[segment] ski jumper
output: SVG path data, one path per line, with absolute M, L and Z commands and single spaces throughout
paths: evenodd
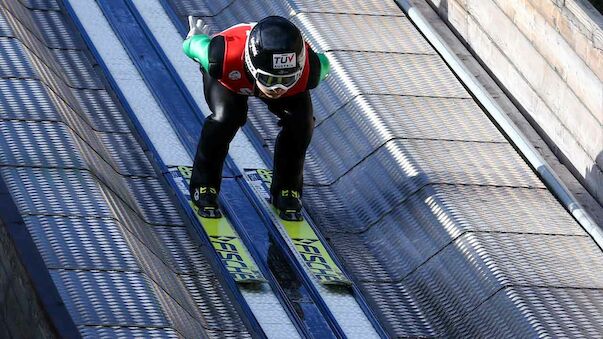
M 296 84 L 276 100 L 263 97 L 255 85 L 254 79 L 245 66 L 244 55 L 248 33 L 252 28 L 252 24 L 240 24 L 227 29 L 211 38 L 205 35 L 195 35 L 184 41 L 183 48 L 187 56 L 200 63 L 203 77 L 205 98 L 212 113 L 205 121 L 195 156 L 191 181 L 191 191 L 201 186 L 211 186 L 219 190 L 224 162 L 231 142 L 239 128 L 246 123 L 248 107 L 247 101 L 249 96 L 256 96 L 266 103 L 270 111 L 280 119 L 278 125 L 282 127 L 276 139 L 274 157 L 273 181 L 271 189 L 273 195 L 281 189 L 289 189 L 301 192 L 303 184 L 303 167 L 306 151 L 311 139 L 314 126 L 313 109 L 309 90 L 316 87 L 327 74 L 329 69 L 328 61 L 324 55 L 315 53 L 306 43 L 306 59 L 302 75 Z

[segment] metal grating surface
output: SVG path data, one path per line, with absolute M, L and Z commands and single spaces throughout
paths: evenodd
M 25 166 L 61 167 L 78 168 L 85 168 L 84 161 L 76 149 L 67 129 L 64 124 L 56 122 L 43 122 L 13 121 L 0 121 L 0 134 L 3 140 L 0 144 L 0 165 Z
M 98 89 L 104 89 L 104 87 L 96 75 L 90 63 L 82 52 L 74 50 L 53 50 L 53 52 L 55 59 L 59 64 L 62 70 L 62 74 L 69 86 L 75 88 Z
M 0 171 L 11 192 L 16 203 L 21 213 L 34 214 L 63 215 L 92 216 L 110 218 L 112 215 L 103 200 L 95 181 L 87 171 L 77 170 L 61 170 L 37 168 L 9 168 L 3 167 Z
M 465 333 L 470 332 L 477 333 L 483 337 L 491 337 L 500 332 L 507 333 L 511 336 L 550 337 L 595 338 L 603 337 L 603 290 L 599 289 L 542 288 L 532 287 L 528 288 L 518 287 L 502 289 L 478 308 L 474 313 L 473 327 L 469 329 L 463 329 Z M 498 310 L 506 307 L 518 309 L 512 317 L 501 319 L 498 315 Z M 492 323 L 492 327 L 484 328 L 478 325 L 482 323 Z M 540 312 L 533 312 L 534 308 Z
M 506 143 L 506 140 L 490 122 L 473 100 L 465 99 L 453 99 L 388 95 L 360 95 L 341 109 L 321 120 L 317 119 L 317 131 L 325 131 L 329 133 L 332 128 L 340 128 L 344 134 L 358 134 L 360 130 L 372 145 L 379 145 L 389 138 L 453 140 L 464 141 L 497 142 Z
M 46 11 L 35 10 L 31 12 L 32 18 L 39 31 L 42 33 L 42 39 L 47 47 L 54 49 L 81 49 L 83 46 L 81 42 L 72 30 L 68 28 L 62 13 L 58 11 Z
M 164 311 L 169 319 L 173 328 L 180 333 L 180 335 L 186 338 L 195 338 L 205 334 L 205 329 L 199 321 L 191 316 L 191 314 L 184 309 L 162 288 L 155 284 L 153 284 L 153 290 L 163 306 Z
M 0 37 L 14 37 L 14 35 L 4 16 L 3 12 L 0 9 Z
M 525 187 L 544 187 L 531 170 L 517 162 L 522 160 L 509 144 L 465 142 L 435 140 L 395 139 L 374 150 L 368 149 L 363 145 L 363 149 L 356 149 L 347 153 L 337 153 L 338 148 L 317 140 L 308 150 L 305 181 L 307 185 L 354 185 L 358 191 L 366 191 L 364 198 L 378 194 L 390 202 L 402 198 L 428 183 L 442 183 Z M 363 134 L 358 134 L 360 141 Z
M 3 119 L 49 120 L 55 121 L 60 120 L 59 115 L 53 107 L 49 97 L 45 90 L 45 88 L 41 81 L 34 80 L 0 79 L 0 107 Z
M 326 55 L 331 59 L 332 67 L 331 81 L 338 81 L 350 90 L 347 94 L 350 100 L 360 92 L 366 94 L 378 94 L 422 96 L 453 98 L 471 98 L 470 96 L 443 61 L 438 55 L 397 54 L 385 53 L 357 52 L 331 52 Z
M 183 283 L 179 277 L 171 268 L 171 263 L 152 251 L 141 241 L 129 233 L 125 233 L 125 237 L 136 256 L 143 271 L 147 274 L 148 278 L 156 284 L 193 318 L 202 324 L 206 329 L 210 325 L 203 321 L 197 308 L 195 307 L 193 299 L 186 289 Z
M 219 327 L 224 330 L 233 331 L 240 331 L 244 326 L 238 315 L 234 310 L 231 305 L 226 305 L 221 301 L 222 295 L 227 292 L 224 291 L 215 277 L 202 275 L 181 275 L 180 277 L 193 297 L 198 309 L 201 313 L 204 320 L 215 328 Z
M 26 225 L 38 247 L 48 268 L 76 268 L 94 270 L 121 270 L 136 271 L 140 270 L 135 258 L 121 234 L 119 225 L 112 219 L 81 218 L 75 217 L 55 217 L 29 216 L 24 218 Z
M 475 231 L 476 227 L 464 220 L 462 216 L 455 216 L 454 210 L 444 211 L 439 211 L 437 216 L 421 214 L 419 203 L 412 200 L 400 206 L 395 212 L 385 217 L 361 235 L 331 233 L 332 242 L 335 248 L 349 258 L 346 263 L 366 281 L 390 282 L 399 280 L 416 269 L 426 261 L 436 255 L 446 246 L 460 236 Z M 508 219 L 501 218 L 501 228 L 510 224 Z M 446 230 L 442 232 L 436 225 L 443 222 Z M 569 242 L 578 242 L 577 238 L 569 238 Z M 395 220 L 403 220 L 403 225 L 396 224 Z M 547 223 L 541 222 L 540 227 L 545 228 Z M 429 220 L 433 226 L 426 228 Z M 562 225 L 559 221 L 555 221 L 557 226 Z M 540 235 L 549 235 L 544 232 Z M 585 234 L 580 235 L 586 238 Z
M 292 22 L 297 26 L 304 27 L 307 33 L 307 40 L 316 51 L 355 51 L 423 54 L 436 54 L 429 44 L 422 37 L 418 31 L 405 17 L 387 16 L 373 16 L 350 14 L 301 13 L 292 18 Z M 314 34 L 320 31 L 320 35 Z
M 157 179 L 147 179 L 131 178 L 128 182 L 129 188 L 136 200 L 146 220 L 150 223 L 160 225 L 183 225 L 184 223 L 177 210 L 173 204 L 162 204 L 157 202 L 165 201 L 169 201 L 168 193 L 165 186 L 160 183 Z
M 584 257 L 600 252 L 588 237 L 564 237 L 544 235 L 509 234 L 467 234 L 454 242 L 428 261 L 399 283 L 392 285 L 367 282 L 366 287 L 367 292 L 377 298 L 381 298 L 390 293 L 396 294 L 402 292 L 416 304 L 423 312 L 424 317 L 429 323 L 440 326 L 440 332 L 446 331 L 446 336 L 468 336 L 473 332 L 461 332 L 470 324 L 485 332 L 498 333 L 506 333 L 494 323 L 481 322 L 472 324 L 470 316 L 476 308 L 502 288 L 516 284 L 524 284 L 543 287 L 573 287 L 600 288 L 603 278 L 603 274 L 589 272 L 592 263 Z M 501 308 L 496 312 L 500 318 L 513 317 L 514 308 L 509 309 Z M 384 307 L 391 310 L 392 315 L 396 312 L 405 312 L 396 303 Z M 571 250 L 577 243 L 585 248 L 583 253 L 577 253 Z M 512 251 L 508 251 L 509 244 L 514 244 L 520 239 L 520 246 Z M 556 262 L 558 269 L 552 270 L 548 269 L 552 260 Z M 396 335 L 405 335 L 406 326 L 402 326 Z M 521 305 L 523 300 L 517 299 L 513 302 Z M 461 308 L 470 312 L 457 312 Z M 531 309 L 532 312 L 543 312 L 536 309 Z M 574 307 L 581 307 L 576 302 Z M 390 322 L 396 321 L 393 316 Z M 596 264 L 601 265 L 601 259 Z
M 30 64 L 27 61 L 26 54 L 22 45 L 17 39 L 11 38 L 0 38 L 0 49 L 4 57 L 0 59 L 0 77 L 5 78 L 35 78 L 36 76 L 34 71 Z
M 32 9 L 47 10 L 60 10 L 60 6 L 59 5 L 58 0 L 17 0 L 19 1 L 25 6 L 28 8 Z
M 1 7 L 10 23 L 14 32 L 20 37 L 24 35 L 33 35 L 38 42 L 43 41 L 43 35 L 34 20 L 30 11 L 19 1 L 8 1 L 4 0 Z M 30 43 L 32 39 L 28 39 L 27 42 L 23 41 L 26 45 Z
M 81 334 L 84 339 L 113 338 L 138 338 L 161 339 L 179 339 L 181 338 L 176 331 L 170 328 L 148 328 L 126 327 L 116 327 L 94 326 L 81 326 L 80 329 Z
M 138 176 L 154 176 L 155 172 L 149 160 L 132 134 L 118 133 L 99 133 L 99 138 L 107 148 L 108 153 L 112 155 L 119 172 L 125 175 Z
M 81 89 L 77 90 L 72 90 L 82 112 L 90 123 L 94 130 L 107 132 L 129 132 L 130 128 L 124 116 L 115 103 L 107 91 L 103 90 L 96 90 Z
M 51 270 L 51 274 L 66 305 L 76 324 L 117 326 L 160 327 L 169 327 L 169 322 L 159 306 L 158 300 L 154 299 L 153 294 L 149 289 L 149 282 L 143 274 L 134 272 L 81 271 L 80 271 Z
M 404 16 L 404 12 L 400 11 L 396 4 L 392 1 L 368 0 L 360 2 L 352 0 L 324 1 L 320 0 L 290 0 L 286 1 L 280 0 L 283 2 L 288 4 L 288 5 L 294 13 L 307 12 L 332 13 L 341 13 L 354 14 L 373 15 L 384 16 L 382 15 L 395 16 Z
M 469 232 L 508 232 L 587 236 L 577 225 L 570 229 L 565 227 L 572 219 L 558 210 L 551 210 L 537 217 L 531 213 L 531 208 L 543 208 L 555 200 L 546 190 L 522 190 L 493 187 L 455 187 L 448 185 L 436 185 L 426 187 L 382 217 L 379 221 L 362 229 L 351 229 L 348 224 L 328 224 L 332 244 L 337 251 L 347 258 L 346 264 L 354 272 L 361 272 L 368 280 L 385 282 L 399 279 L 414 270 L 425 261 L 435 255 L 445 246 L 458 237 Z M 485 202 L 483 206 L 489 213 L 474 209 L 478 202 Z M 529 206 L 518 207 L 517 202 L 530 202 Z M 362 234 L 350 234 L 341 232 L 362 231 Z M 512 213 L 505 213 L 511 206 L 516 210 Z M 509 200 L 496 200 L 506 196 Z
M 192 240 L 185 227 L 163 226 L 155 226 L 154 230 L 161 242 L 166 247 L 166 252 L 174 266 L 172 267 L 176 273 L 183 274 L 208 274 L 210 268 L 200 251 L 200 246 Z
M 179 15 L 185 17 L 189 15 L 200 16 L 213 16 L 223 11 L 227 7 L 237 0 L 218 0 L 205 2 L 196 0 L 178 0 L 178 5 L 173 7 Z

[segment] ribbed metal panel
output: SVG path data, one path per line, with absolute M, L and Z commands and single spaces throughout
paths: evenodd
M 322 52 L 335 50 L 398 53 L 432 54 L 436 54 L 427 41 L 421 36 L 416 28 L 405 17 L 387 16 L 376 16 L 349 14 L 303 13 L 293 17 L 292 22 L 298 26 L 303 27 L 308 34 L 306 39 L 314 49 Z M 321 35 L 315 34 L 319 31 Z
M 98 136 L 101 141 L 107 148 L 108 153 L 111 154 L 113 159 L 115 159 L 116 170 L 123 175 L 140 176 L 154 176 L 155 172 L 149 160 L 134 137 L 130 134 L 120 133 L 98 133 Z
M 133 144 L 131 148 L 122 148 L 120 144 L 115 144 L 110 146 L 103 143 L 103 136 L 109 135 L 101 132 L 95 132 L 82 117 L 67 107 L 66 111 L 63 113 L 63 117 L 73 132 L 74 137 L 73 139 L 81 150 L 82 155 L 92 168 L 99 167 L 95 174 L 108 180 L 105 182 L 109 184 L 121 168 L 124 171 L 118 174 L 127 175 L 145 175 L 149 172 L 142 172 L 135 168 L 131 169 L 123 166 L 129 162 L 122 162 L 120 166 L 114 159 L 119 158 L 122 152 L 132 152 L 141 151 L 140 146 Z M 144 162 L 140 165 L 144 166 Z
M 142 212 L 149 223 L 161 225 L 183 225 L 183 221 L 173 204 L 162 204 L 156 202 L 165 201 L 169 201 L 169 197 L 165 187 L 156 179 L 143 179 L 133 178 L 128 181 L 129 188 L 139 205 Z
M 136 260 L 121 234 L 119 225 L 112 219 L 107 219 L 68 217 L 53 217 L 29 216 L 24 218 L 26 225 L 41 253 L 47 266 L 51 268 L 76 268 L 94 270 L 122 270 L 135 271 L 139 270 Z
M 318 0 L 280 0 L 288 5 L 293 13 L 308 12 L 331 13 L 336 13 L 359 14 L 382 16 L 386 15 L 391 16 L 404 16 L 395 3 L 390 1 L 368 0 L 360 2 L 352 0 L 326 1 Z
M 177 6 L 174 6 L 174 8 L 179 15 L 185 17 L 189 15 L 200 16 L 213 16 L 223 11 L 227 7 L 232 4 L 236 2 L 236 0 L 218 0 L 212 1 L 186 0 L 178 0 Z
M 472 321 L 473 328 L 465 330 L 465 332 L 479 333 L 481 337 L 491 337 L 501 332 L 507 333 L 511 336 L 593 338 L 603 337 L 603 289 L 591 289 L 520 287 L 509 287 L 501 290 L 475 310 Z M 512 317 L 500 318 L 498 310 L 508 308 L 517 310 Z M 480 326 L 480 324 L 489 324 L 489 326 Z M 534 312 L 535 308 L 539 312 Z
M 355 168 L 330 187 L 305 187 L 305 202 L 310 209 L 314 209 L 317 213 L 312 217 L 328 230 L 337 229 L 343 232 L 362 230 L 378 220 L 386 213 L 398 208 L 397 205 L 426 185 L 440 183 L 456 184 L 487 185 L 494 180 L 503 179 L 510 182 L 525 173 L 529 181 L 523 181 L 528 186 L 533 184 L 542 189 L 542 185 L 537 183 L 534 175 L 516 166 L 517 162 L 509 159 L 501 162 L 489 162 L 487 167 L 480 168 L 479 158 L 459 164 L 455 166 L 452 162 L 448 162 L 449 167 L 438 170 L 437 163 L 430 161 L 431 165 L 417 167 L 415 162 L 398 155 L 399 165 L 390 160 L 382 160 L 380 164 L 378 158 L 390 156 L 380 150 L 376 153 Z M 466 198 L 478 205 L 466 208 L 481 211 L 482 201 Z M 464 174 L 463 170 L 475 168 L 479 171 L 479 175 Z M 445 152 L 442 152 L 441 165 L 447 165 Z M 557 204 L 554 215 L 564 215 Z M 499 215 L 514 214 L 501 209 Z M 527 205 L 524 214 L 532 214 Z M 395 166 L 399 166 L 405 170 L 394 171 Z M 511 207 L 512 205 L 500 203 L 499 206 Z M 560 220 L 567 221 L 571 220 L 566 217 Z M 429 172 L 419 172 L 419 168 Z M 542 218 L 534 216 L 531 220 Z M 553 202 L 549 197 L 548 202 Z
M 66 23 L 62 13 L 58 11 L 41 11 L 35 10 L 30 12 L 34 23 L 42 35 L 42 40 L 48 48 L 55 49 L 81 49 L 83 46 L 80 40 L 76 36 L 72 30 L 70 30 Z
M 89 216 L 104 217 L 111 218 L 111 213 L 104 202 L 96 184 L 89 172 L 80 170 L 61 170 L 38 168 L 1 168 L 0 172 L 6 182 L 21 213 L 36 214 Z
M 239 332 L 235 331 L 223 331 L 213 330 L 209 330 L 205 333 L 207 334 L 209 338 L 214 338 L 218 339 L 225 338 L 252 338 L 252 336 L 248 333 Z
M 209 34 L 217 33 L 231 26 L 244 22 L 256 22 L 265 17 L 271 15 L 278 15 L 286 17 L 290 17 L 294 14 L 289 4 L 285 1 L 242 1 L 236 0 L 230 2 L 224 9 L 213 15 L 200 13 L 202 14 L 196 16 L 201 16 L 205 24 L 208 24 Z M 194 6 L 201 9 L 205 7 L 205 13 L 207 13 L 207 6 L 211 7 L 215 6 L 212 1 L 212 5 L 203 5 L 203 2 L 210 3 L 209 1 L 202 1 L 197 0 L 189 2 Z M 172 1 L 176 8 L 181 8 L 180 2 Z M 196 13 L 194 9 L 192 12 L 185 12 L 184 16 Z
M 60 6 L 59 5 L 58 0 L 17 0 L 19 1 L 25 6 L 28 8 L 32 9 L 45 10 L 60 10 Z
M 403 284 L 380 283 L 366 282 L 361 285 L 364 293 L 369 301 L 375 304 L 379 305 L 377 311 L 379 315 L 384 321 L 390 335 L 394 337 L 408 338 L 409 337 L 446 337 L 443 328 L 442 321 L 426 316 L 425 311 L 425 306 L 426 300 L 417 300 L 407 288 Z M 428 301 L 435 301 L 432 298 Z M 442 307 L 436 304 L 435 307 Z
M 318 0 L 312 0 L 306 1 L 294 0 L 292 1 L 273 1 L 268 6 L 278 6 L 280 9 L 277 14 L 284 15 L 291 15 L 302 12 L 318 12 L 381 15 L 385 15 L 404 16 L 403 12 L 401 12 L 393 2 L 386 2 L 375 0 L 364 1 L 360 3 L 350 0 L 346 0 L 334 2 L 326 2 Z M 244 5 L 252 8 L 256 7 L 266 6 L 266 2 L 255 1 L 257 2 L 230 0 L 204 1 L 199 0 L 178 0 L 173 6 L 179 16 L 184 17 L 188 15 L 202 16 L 202 17 L 239 15 L 244 12 Z
M 12 30 L 8 24 L 2 10 L 0 10 L 0 37 L 14 37 Z
M 34 48 L 43 48 L 43 53 L 34 54 L 30 48 L 28 51 L 30 58 L 29 60 L 35 69 L 39 77 L 46 86 L 52 91 L 51 98 L 63 101 L 66 104 L 73 110 L 77 109 L 77 102 L 71 91 L 66 77 L 51 51 L 43 47 L 38 46 L 34 46 Z
M 170 326 L 169 322 L 159 305 L 158 301 L 150 289 L 148 280 L 142 273 L 132 272 L 82 271 L 51 270 L 51 274 L 68 309 L 77 324 L 115 326 L 160 327 L 166 327 Z
M 135 253 L 140 265 L 147 276 L 173 299 L 182 308 L 192 317 L 202 324 L 205 328 L 209 325 L 203 321 L 191 295 L 186 290 L 185 286 L 177 274 L 170 268 L 172 262 L 166 261 L 157 254 L 152 251 L 140 240 L 128 233 L 125 236 L 131 249 Z
M 485 262 L 488 257 L 494 259 L 496 263 L 488 263 L 495 274 L 501 274 L 497 278 L 500 284 L 510 284 L 522 286 L 537 286 L 591 288 L 603 289 L 603 270 L 593 270 L 594 267 L 603 267 L 603 259 L 600 248 L 587 236 L 559 236 L 514 234 L 481 233 L 474 236 L 469 234 L 456 243 L 459 249 L 472 248 L 477 252 L 482 248 L 488 251 L 488 254 L 481 254 Z
M 53 52 L 55 59 L 59 64 L 63 73 L 64 78 L 69 86 L 75 88 L 98 89 L 104 89 L 104 87 L 96 75 L 90 63 L 82 52 L 74 50 L 53 50 Z
M 43 36 L 35 22 L 32 17 L 31 12 L 25 7 L 21 1 L 4 1 L 0 7 L 13 27 L 19 27 L 20 29 L 15 30 L 14 29 L 15 33 L 22 34 L 22 29 L 27 29 L 29 34 L 34 34 L 38 40 L 42 40 Z M 16 19 L 19 22 L 15 22 Z
M 166 247 L 166 252 L 170 257 L 171 261 L 174 265 L 171 269 L 180 274 L 204 274 L 211 269 L 200 251 L 200 246 L 192 240 L 185 227 L 175 227 L 155 226 L 154 230 L 161 242 Z
M 60 120 L 59 115 L 53 107 L 49 97 L 42 82 L 37 80 L 0 79 L 0 107 L 3 119 L 51 120 L 55 121 Z
M 315 102 L 319 100 L 314 96 L 314 107 L 316 120 L 315 138 L 336 139 L 357 139 L 362 132 L 363 144 L 367 142 L 371 145 L 380 145 L 390 138 L 455 140 L 463 141 L 506 142 L 506 140 L 490 122 L 473 100 L 389 95 L 359 95 L 344 106 L 325 116 L 321 105 Z M 249 119 L 258 130 L 263 139 L 275 139 L 280 129 L 276 124 L 277 118 L 268 112 L 265 104 L 253 98 L 249 102 L 250 110 Z M 327 88 L 320 86 L 320 91 Z M 371 132 L 378 129 L 379 133 Z M 319 136 L 320 132 L 325 136 Z
M 153 289 L 157 297 L 160 301 L 164 311 L 170 321 L 170 325 L 182 336 L 186 338 L 202 338 L 206 336 L 206 331 L 202 324 L 188 312 L 161 287 L 157 284 L 153 284 Z
M 34 71 L 31 66 L 27 61 L 26 54 L 22 45 L 17 39 L 11 38 L 0 38 L 0 49 L 5 56 L 0 61 L 0 77 L 5 78 L 35 78 L 36 76 Z
M 372 286 L 379 298 L 383 297 L 381 289 L 392 289 L 406 292 L 411 298 L 424 312 L 424 316 L 431 324 L 442 324 L 449 336 L 468 335 L 472 332 L 459 333 L 470 321 L 467 313 L 455 311 L 461 309 L 474 310 L 503 287 L 517 284 L 556 287 L 571 287 L 600 288 L 603 278 L 603 274 L 589 272 L 592 264 L 601 265 L 601 260 L 592 263 L 588 258 L 600 252 L 589 237 L 564 237 L 544 235 L 509 234 L 482 234 L 465 234 L 425 263 L 401 282 L 395 285 L 380 285 L 378 289 L 371 283 L 366 285 Z M 505 333 L 502 329 L 490 328 L 490 324 L 481 322 L 472 325 L 481 328 L 486 332 Z M 513 309 L 500 308 L 498 314 L 500 318 L 512 317 Z M 578 254 L 570 249 L 581 245 L 584 251 Z M 388 308 L 401 311 L 398 307 L 390 304 Z M 556 269 L 550 269 L 554 260 Z M 522 300 L 514 300 L 521 306 Z M 538 309 L 531 309 L 538 314 Z
M 153 251 L 157 255 L 161 257 L 165 262 L 169 262 L 171 267 L 173 265 L 168 256 L 167 251 L 158 236 L 154 231 L 154 227 L 146 222 L 143 218 L 142 213 L 136 209 L 136 205 L 133 206 L 128 204 L 123 198 L 113 191 L 104 189 L 103 193 L 107 202 L 120 224 L 131 233 L 147 247 Z
M 338 148 L 317 140 L 310 148 L 308 154 L 305 180 L 308 185 L 333 185 L 352 187 L 356 190 L 365 192 L 363 197 L 379 195 L 386 200 L 385 204 L 389 205 L 391 201 L 395 201 L 413 193 L 427 183 L 443 183 L 527 187 L 545 187 L 530 170 L 517 161 L 522 160 L 508 144 L 484 143 L 432 140 L 392 140 L 375 150 L 368 149 L 361 142 L 362 134 L 358 134 L 359 142 L 346 144 L 352 151 L 338 153 Z M 353 149 L 354 145 L 359 145 L 364 148 Z
M 113 100 L 107 91 L 103 90 L 96 90 L 80 89 L 72 91 L 86 120 L 91 124 L 92 128 L 98 131 L 111 132 L 128 132 L 130 129 L 126 119 Z
M 441 58 L 437 55 L 396 54 L 386 53 L 356 52 L 333 52 L 326 54 L 330 57 L 333 68 L 329 83 L 333 81 L 339 81 L 341 86 L 345 87 L 347 96 L 351 99 L 360 92 L 367 94 L 388 94 L 456 98 L 470 98 L 469 94 L 456 79 L 454 75 Z
M 506 143 L 506 140 L 490 122 L 473 100 L 389 95 L 360 95 L 341 109 L 334 112 L 325 119 L 317 119 L 317 130 L 333 133 L 332 129 L 340 129 L 343 134 L 353 134 L 358 135 L 360 131 L 371 145 L 380 145 L 389 138 L 454 140 L 463 141 L 498 142 Z
M 211 328 L 219 328 L 230 331 L 241 331 L 244 326 L 238 315 L 234 310 L 231 305 L 226 306 L 222 300 L 222 295 L 227 292 L 224 291 L 215 277 L 200 274 L 196 275 L 184 275 L 180 276 L 187 288 L 190 292 L 203 318 Z
M 26 9 L 17 1 L 5 11 L 6 17 L 10 24 L 14 26 L 18 26 L 22 28 L 15 31 L 15 35 L 27 48 L 28 60 L 36 70 L 38 77 L 56 93 L 60 97 L 72 107 L 77 107 L 77 103 L 67 85 L 67 77 L 63 74 L 64 72 L 59 64 L 55 59 L 55 55 L 51 49 L 47 48 L 42 39 L 42 35 L 39 31 L 35 23 L 31 18 L 30 11 Z
M 381 303 L 380 311 L 393 327 L 393 333 L 398 336 L 436 336 L 440 337 L 479 336 L 489 337 L 512 336 L 543 336 L 547 333 L 559 335 L 571 333 L 580 337 L 581 330 L 569 324 L 570 317 L 586 328 L 589 333 L 601 333 L 597 320 L 601 313 L 593 310 L 600 303 L 601 289 L 576 290 L 565 288 L 540 288 L 538 293 L 513 294 L 505 295 L 505 284 L 519 283 L 507 280 L 517 272 L 508 271 L 509 267 L 497 268 L 501 258 L 490 257 L 488 253 L 492 247 L 481 247 L 478 239 L 468 236 L 447 248 L 402 282 L 394 285 L 369 282 L 364 284 L 366 293 L 377 302 Z M 536 274 L 529 265 L 521 264 L 520 269 L 530 277 L 530 284 L 546 283 L 544 277 L 557 285 L 557 278 L 570 282 L 571 278 L 585 274 L 585 260 L 575 255 L 561 255 L 562 263 L 558 270 L 538 270 L 548 265 L 537 262 L 544 257 L 538 253 L 530 264 L 536 264 Z M 533 244 L 544 239 L 544 244 L 533 250 L 522 246 L 523 253 L 518 251 L 516 257 L 523 256 L 529 257 L 546 246 L 553 245 L 548 253 L 552 257 L 559 257 L 558 251 L 573 247 L 571 240 L 560 245 L 550 236 L 540 235 Z M 599 286 L 601 279 L 592 276 L 582 283 L 592 286 Z M 422 310 L 414 319 L 406 314 L 413 310 Z M 471 313 L 459 313 L 457 309 L 472 309 Z M 594 297 L 596 301 L 585 300 L 585 295 Z M 421 319 L 430 326 L 419 327 Z M 573 260 L 577 262 L 578 268 L 571 268 Z M 592 242 L 586 237 L 580 237 L 586 242 Z M 505 235 L 493 235 L 490 237 L 505 237 Z M 566 277 L 564 269 L 569 269 Z M 587 246 L 589 252 L 593 247 Z M 388 303 L 381 302 L 388 299 Z M 570 327 L 563 327 L 564 323 Z
M 91 145 L 78 137 L 73 139 L 77 143 L 79 151 L 86 163 L 91 175 L 110 190 L 116 192 L 132 209 L 137 210 L 137 204 L 128 189 L 128 179 L 120 175 L 117 171 L 118 167 L 112 162 L 113 158 L 106 154 L 99 153 L 104 145 L 99 142 L 97 138 L 92 137 L 92 135 L 88 135 L 88 139 L 95 143 Z M 129 174 L 127 172 L 123 174 Z
M 0 165 L 25 166 L 64 167 L 79 168 L 85 168 L 84 160 L 77 151 L 64 124 L 56 122 L 47 122 L 17 121 L 14 120 L 10 121 L 0 121 L 0 134 L 3 140 L 0 144 Z
M 116 327 L 94 326 L 81 326 L 80 328 L 81 334 L 84 339 L 100 339 L 123 338 L 138 338 L 161 339 L 178 339 L 182 337 L 177 332 L 170 328 L 148 328 L 126 327 Z
M 467 191 L 458 193 L 457 198 L 462 194 L 475 193 L 476 196 L 463 203 L 448 200 L 451 187 L 444 186 L 436 187 L 436 194 L 433 189 L 427 188 L 406 201 L 384 217 L 361 234 L 341 234 L 348 228 L 344 226 L 339 229 L 333 228 L 334 233 L 330 234 L 334 247 L 348 259 L 347 263 L 354 272 L 360 272 L 364 280 L 388 282 L 397 280 L 415 270 L 420 265 L 436 254 L 456 238 L 468 232 L 484 231 L 493 232 L 524 232 L 528 230 L 544 234 L 568 235 L 573 234 L 585 236 L 584 231 L 578 228 L 571 230 L 563 229 L 568 217 L 561 215 L 561 219 L 556 219 L 559 213 L 549 213 L 536 220 L 528 208 L 518 208 L 514 216 L 496 212 L 504 212 L 504 207 L 509 207 L 509 202 L 493 211 L 495 216 L 488 216 L 498 222 L 487 225 L 483 225 L 486 220 L 474 218 L 485 213 L 478 211 L 468 211 L 465 215 L 464 206 L 479 200 L 492 189 L 486 188 L 479 190 L 471 187 Z M 545 191 L 524 190 L 527 198 L 536 205 L 546 206 L 552 197 L 544 195 Z M 517 221 L 523 216 L 533 220 L 529 228 Z M 499 194 L 511 191 L 507 188 L 501 188 Z M 539 198 L 543 199 L 543 203 L 537 203 Z M 436 225 L 442 224 L 444 229 Z

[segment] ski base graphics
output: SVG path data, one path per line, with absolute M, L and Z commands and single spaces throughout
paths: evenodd
M 285 230 L 287 234 L 292 241 L 297 251 L 301 256 L 313 275 L 317 278 L 320 283 L 326 285 L 344 285 L 348 286 L 352 284 L 350 280 L 346 278 L 340 269 L 335 263 L 314 230 L 306 220 L 296 221 L 288 221 L 279 217 L 279 212 L 275 207 L 271 205 L 271 211 Z M 266 202 L 270 200 L 270 193 L 269 187 L 272 181 L 272 171 L 265 169 L 244 169 L 245 176 L 252 187 Z
M 239 283 L 262 283 L 266 281 L 248 252 L 240 238 L 227 218 L 223 216 L 219 218 L 205 218 L 199 215 L 197 206 L 193 204 L 189 191 L 189 184 L 193 167 L 185 166 L 178 166 L 176 170 L 170 171 L 180 190 L 186 197 L 197 218 L 210 240 L 214 249 L 219 255 L 222 262 L 235 281 Z

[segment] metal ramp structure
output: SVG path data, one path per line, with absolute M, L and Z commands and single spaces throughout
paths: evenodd
M 15 239 L 16 247 L 38 253 L 45 265 L 25 264 L 58 337 L 373 337 L 603 337 L 603 269 L 603 250 L 566 211 L 394 1 L 234 0 L 0 0 L 0 174 L 22 219 L 7 226 L 9 230 L 25 225 L 34 243 Z M 266 273 L 276 273 L 272 283 L 253 288 L 233 284 L 191 218 L 170 177 L 173 166 L 188 164 L 198 136 L 177 126 L 194 120 L 178 120 L 166 104 L 140 113 L 138 107 L 159 98 L 152 79 L 141 66 L 127 68 L 136 44 L 127 37 L 136 28 L 147 38 L 158 60 L 142 58 L 153 66 L 172 69 L 180 92 L 194 111 L 205 111 L 199 99 L 202 85 L 192 86 L 169 53 L 180 53 L 163 41 L 182 42 L 187 15 L 201 16 L 211 34 L 241 22 L 254 22 L 270 14 L 287 17 L 298 26 L 314 49 L 325 52 L 333 64 L 329 78 L 312 92 L 316 126 L 306 162 L 304 204 L 318 231 L 328 242 L 354 284 L 354 289 L 329 290 L 294 278 L 277 277 L 284 268 L 267 263 Z M 224 174 L 241 215 L 234 215 L 250 233 L 241 235 L 252 248 L 261 239 L 281 239 L 244 187 L 241 154 L 254 152 L 268 164 L 278 130 L 275 117 L 258 101 L 251 99 L 246 141 L 234 142 L 231 169 Z M 258 263 L 275 249 L 288 256 L 287 244 L 276 241 L 274 247 L 251 250 Z M 307 287 L 307 297 L 294 294 L 296 283 Z M 283 261 L 296 268 L 294 257 Z M 14 328 L 6 336 L 19 337 Z M 291 276 L 304 277 L 303 269 Z M 126 84 L 136 89 L 131 96 Z

